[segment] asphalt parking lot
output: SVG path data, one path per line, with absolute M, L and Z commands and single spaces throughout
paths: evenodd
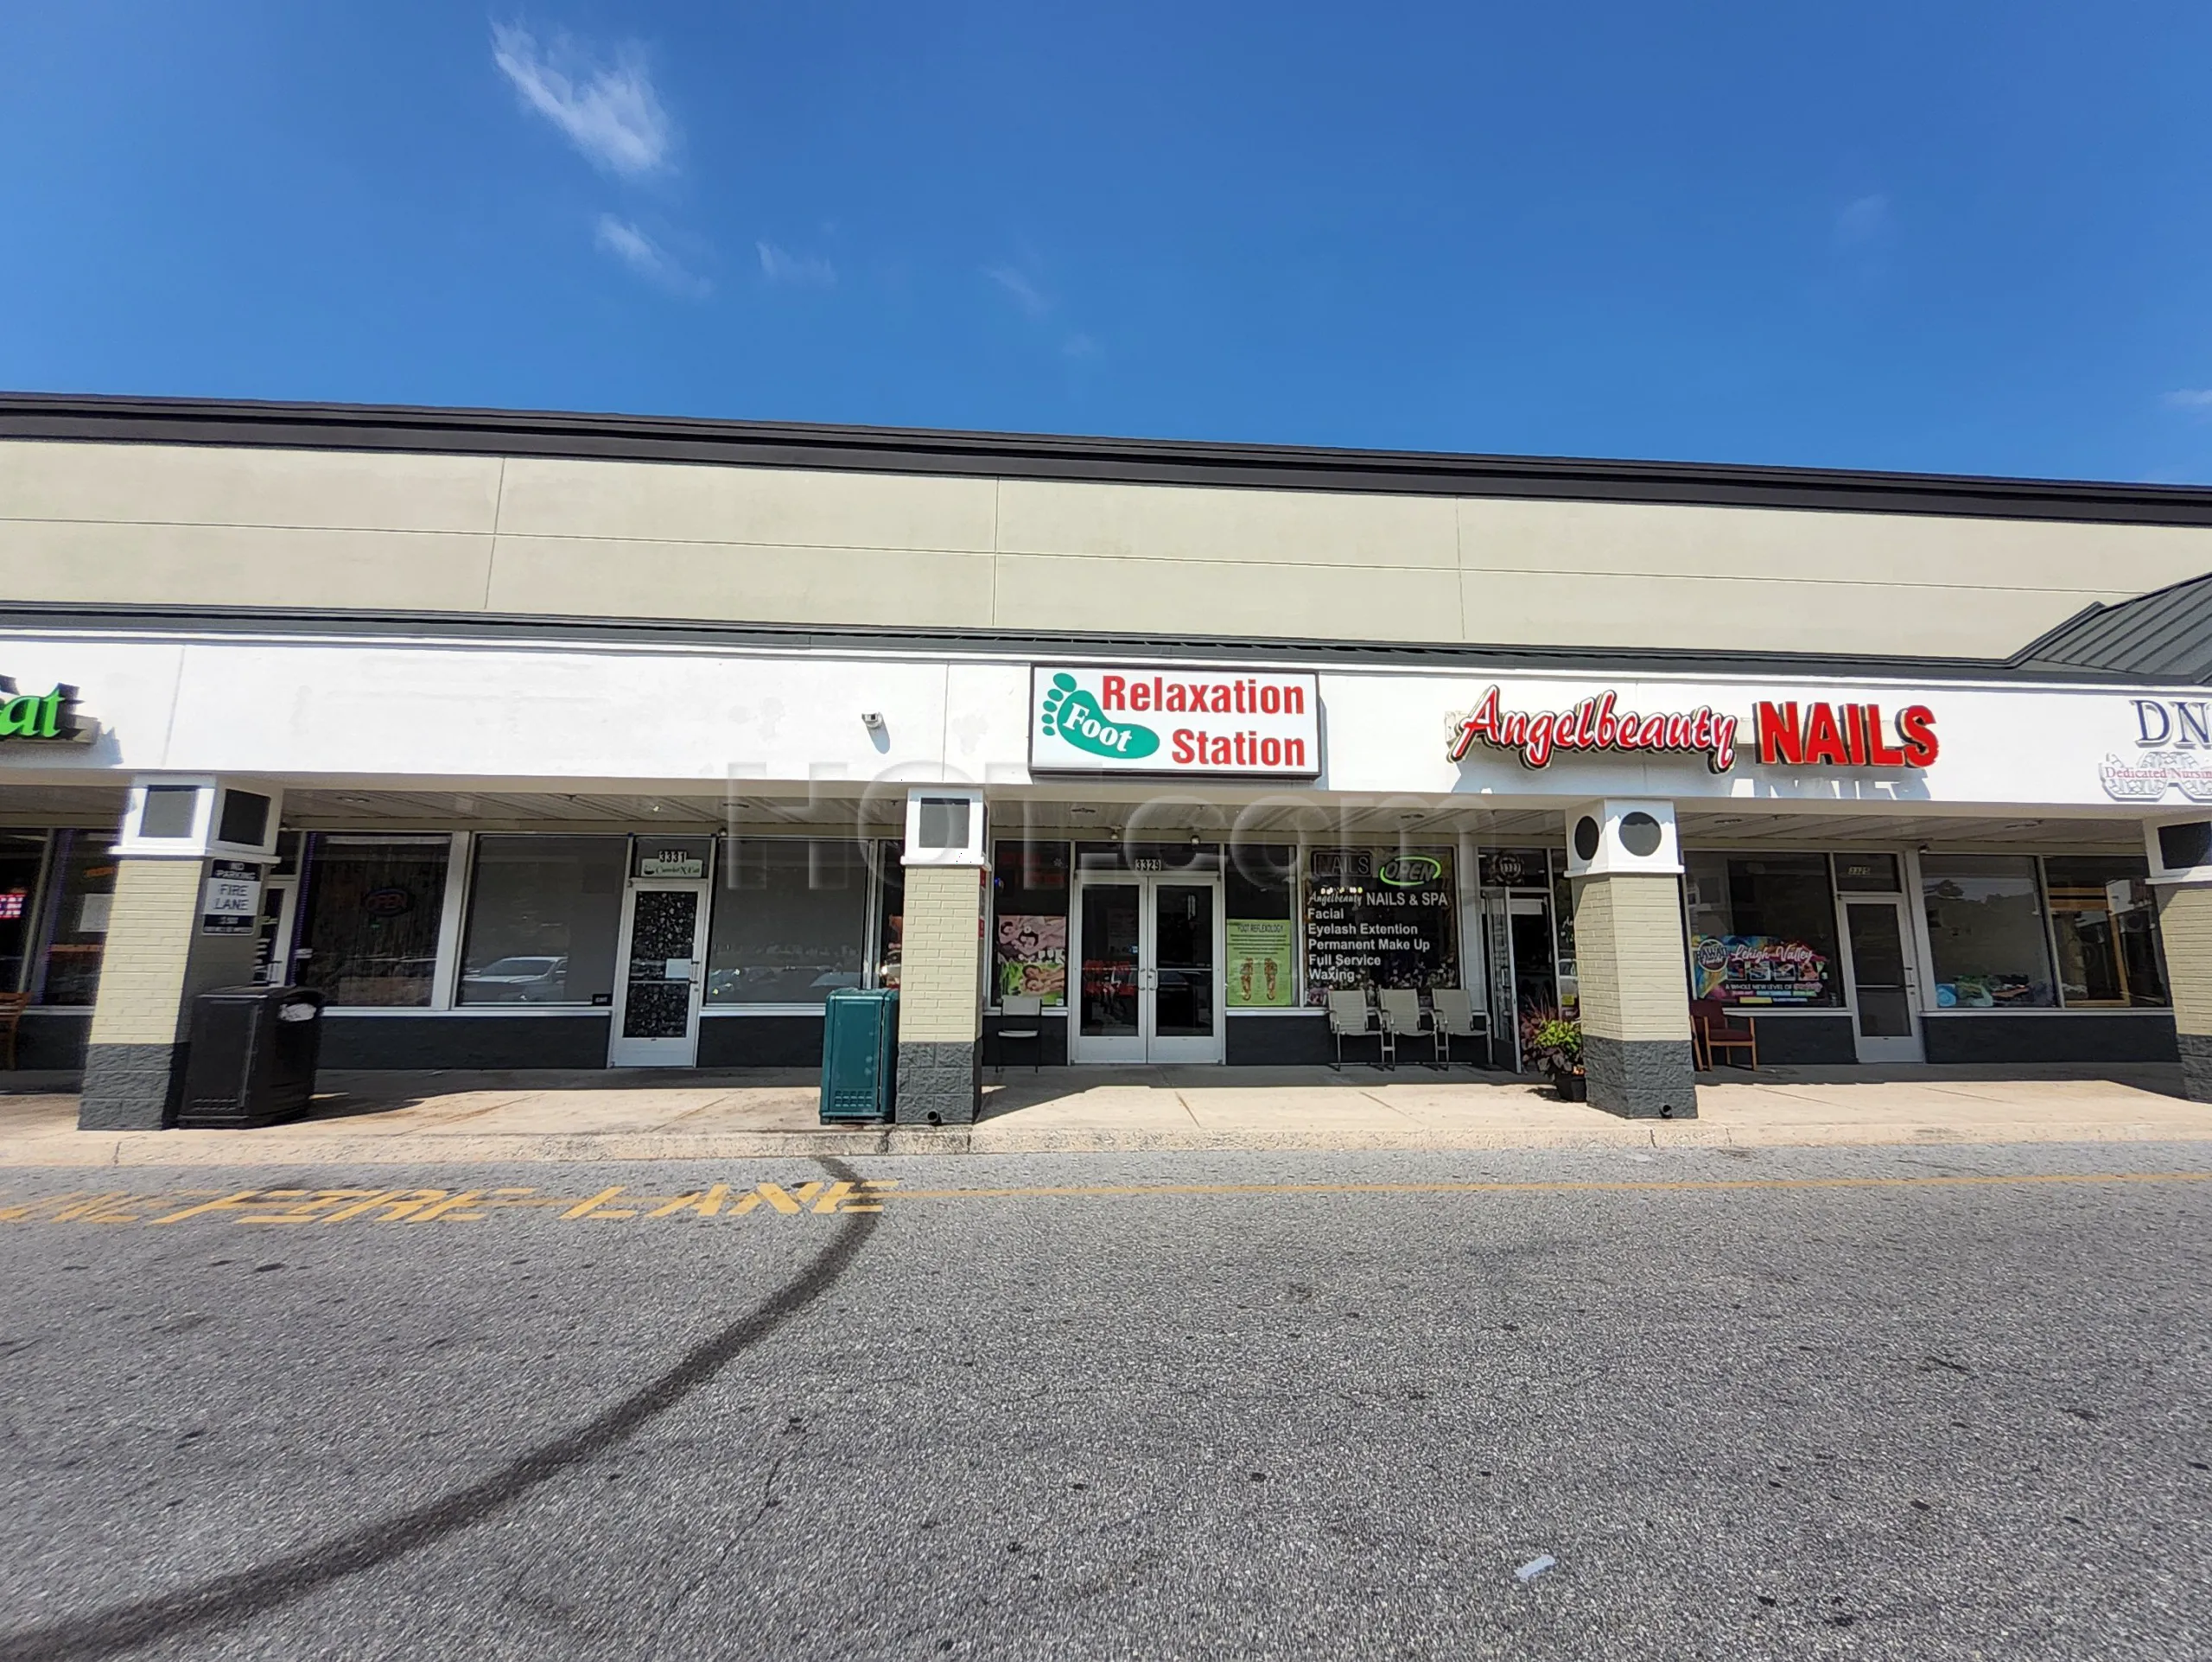
M 397 1655 L 717 1657 L 2201 1657 L 2212 1652 L 2212 1145 L 2118 1147 L 1052 1156 L 348 1170 L 0 1173 L 0 1315 L 11 1499 L 0 1513 L 0 1658 Z

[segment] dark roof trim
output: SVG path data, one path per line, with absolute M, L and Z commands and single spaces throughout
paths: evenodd
M 2071 669 L 2102 671 L 2150 681 L 2203 684 L 2212 680 L 2212 574 L 2179 582 L 2120 602 L 2092 605 L 2021 649 L 2013 660 L 2031 671 L 2061 666 Z
M 1043 659 L 1087 657 L 1267 663 L 1290 661 L 1360 667 L 1492 672 L 1749 676 L 2135 685 L 2140 679 L 2068 665 L 2024 667 L 2019 660 L 1825 653 L 1730 653 L 1684 649 L 1355 642 L 1288 639 L 1263 640 L 1145 634 L 809 626 L 423 612 L 386 612 L 0 602 L 0 635 L 46 629 L 259 635 L 328 635 L 567 643 L 590 648 L 630 646 L 752 646 L 780 650 L 961 653 Z
M 2175 525 L 2212 525 L 2212 488 L 1718 464 L 1517 457 L 603 415 L 0 392 L 0 438 L 588 458 L 949 475 L 1113 481 L 1263 488 L 1702 505 Z

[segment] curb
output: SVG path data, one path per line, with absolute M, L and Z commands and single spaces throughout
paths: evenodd
M 2054 1124 L 2041 1120 L 1972 1124 L 1732 1125 L 1695 1121 L 1623 1121 L 1615 1128 L 1376 1131 L 1247 1131 L 1108 1132 L 956 1127 L 723 1133 L 475 1133 L 302 1138 L 231 1131 L 65 1132 L 25 1139 L 17 1147 L 0 1147 L 0 1169 L 187 1167 L 263 1167 L 624 1162 L 752 1158 L 903 1157 L 960 1155 L 1298 1152 L 1425 1153 L 1664 1149 L 1873 1147 L 2212 1141 L 2212 1123 L 2201 1127 L 2113 1120 Z

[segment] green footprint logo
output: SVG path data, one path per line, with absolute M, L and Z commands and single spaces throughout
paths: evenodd
M 1078 748 L 1102 756 L 1131 760 L 1151 755 L 1159 748 L 1160 736 L 1150 729 L 1133 723 L 1109 721 L 1090 692 L 1080 691 L 1073 676 L 1057 672 L 1043 700 L 1040 723 L 1043 731 Z

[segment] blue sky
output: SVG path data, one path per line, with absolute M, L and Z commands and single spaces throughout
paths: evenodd
M 0 385 L 33 389 L 531 407 L 1376 446 L 2212 481 L 2212 137 L 2201 92 L 2212 29 L 2204 4 L 1506 5 L 569 4 L 485 11 L 465 4 L 0 3 Z

